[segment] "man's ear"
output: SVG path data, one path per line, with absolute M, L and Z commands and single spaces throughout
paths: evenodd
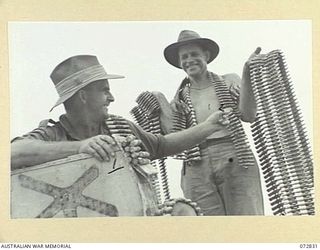
M 87 94 L 85 90 L 79 90 L 78 93 L 79 101 L 80 99 L 81 103 L 85 104 L 87 101 Z

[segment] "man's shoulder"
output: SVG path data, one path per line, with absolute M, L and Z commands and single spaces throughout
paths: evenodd
M 39 136 L 39 138 L 43 138 L 45 140 L 52 141 L 50 140 L 56 141 L 65 140 L 66 134 L 64 127 L 59 118 L 59 122 L 52 119 L 45 119 L 41 121 L 40 120 L 38 127 L 39 128 L 34 129 L 30 134 L 35 136 L 35 137 Z
M 56 138 L 64 138 L 64 132 L 59 122 L 57 122 L 51 119 L 45 119 L 41 121 L 40 121 L 37 127 L 31 131 L 21 136 L 16 137 L 11 140 L 11 142 L 14 142 L 19 141 L 25 139 L 32 139 L 48 141 L 52 141 L 59 140 Z
M 41 121 L 40 120 L 38 127 L 41 128 L 45 128 L 50 126 L 54 126 L 58 124 L 60 122 L 55 121 L 52 119 L 45 119 Z

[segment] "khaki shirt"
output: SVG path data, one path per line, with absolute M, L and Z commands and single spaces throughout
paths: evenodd
M 26 139 L 30 139 L 48 141 L 77 141 L 81 140 L 75 135 L 70 123 L 65 115 L 61 115 L 58 122 L 51 120 L 45 120 L 40 122 L 39 127 L 28 133 L 20 137 L 15 138 L 10 142 L 14 143 L 16 141 Z M 166 155 L 169 155 L 171 150 L 166 144 L 166 141 L 162 135 L 155 135 L 151 133 L 145 131 L 139 126 L 129 121 L 127 121 L 133 133 L 137 138 L 141 140 L 144 147 L 150 153 L 151 159 L 161 158 Z M 105 123 L 102 123 L 100 127 L 100 134 L 106 135 L 110 135 L 109 131 Z

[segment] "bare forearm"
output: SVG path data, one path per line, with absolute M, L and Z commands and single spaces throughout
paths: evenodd
M 79 147 L 79 142 L 66 142 L 68 141 L 60 142 L 49 142 L 38 140 L 25 140 L 27 139 L 11 143 L 11 169 L 14 170 L 23 167 L 27 166 L 31 166 L 63 158 L 78 153 Z
M 182 151 L 192 147 L 193 146 L 202 142 L 207 137 L 219 129 L 219 126 L 213 126 L 212 123 L 206 121 L 194 127 L 178 132 L 165 135 L 164 156 L 172 155 L 178 153 L 182 152 Z

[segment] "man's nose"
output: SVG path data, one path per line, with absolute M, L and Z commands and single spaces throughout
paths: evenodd
M 192 62 L 193 61 L 193 57 L 191 56 L 187 56 L 185 60 L 186 63 Z
M 108 101 L 110 102 L 114 102 L 115 100 L 114 96 L 110 93 L 109 94 L 107 97 Z

